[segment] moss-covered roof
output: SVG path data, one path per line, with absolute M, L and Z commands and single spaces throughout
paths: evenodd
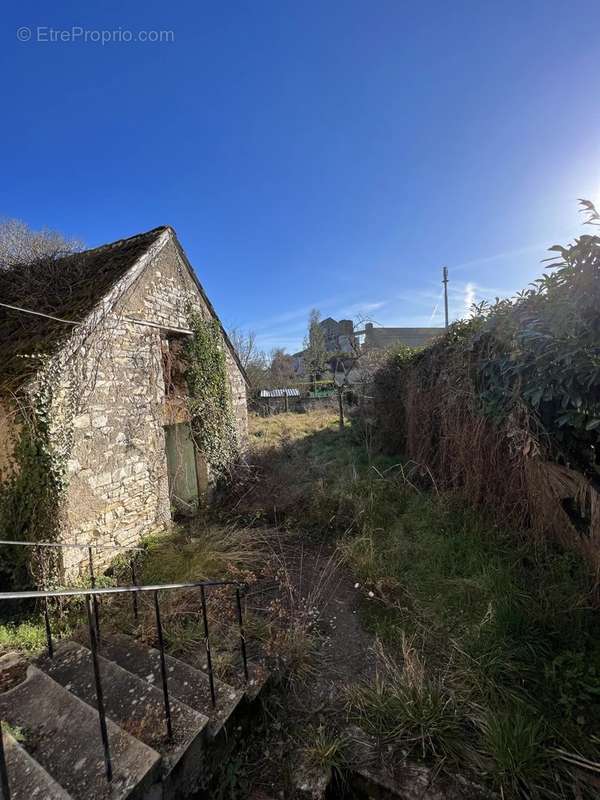
M 138 235 L 93 249 L 56 258 L 45 258 L 32 263 L 0 268 L 0 302 L 74 322 L 82 322 L 117 283 L 167 228 L 163 226 Z M 35 356 L 55 353 L 73 330 L 73 324 L 20 312 L 0 306 L 0 391 L 15 390 L 39 366 Z

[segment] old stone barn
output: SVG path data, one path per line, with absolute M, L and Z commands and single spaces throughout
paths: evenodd
M 172 228 L 162 227 L 91 250 L 0 269 L 0 538 L 132 546 L 145 535 L 165 528 L 176 513 L 192 514 L 243 443 L 247 427 L 246 386 L 243 369 Z M 64 566 L 71 569 L 84 559 L 85 551 L 66 550 Z

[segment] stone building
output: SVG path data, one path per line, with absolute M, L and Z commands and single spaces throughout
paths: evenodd
M 357 346 L 357 342 L 354 332 L 354 325 L 352 320 L 336 320 L 331 317 L 327 317 L 319 322 L 319 326 L 323 332 L 324 343 L 326 352 L 331 355 L 332 359 L 342 354 L 353 355 Z M 301 376 L 306 375 L 304 364 L 305 350 L 292 354 L 293 364 L 293 368 L 296 375 Z M 336 368 L 332 364 L 331 369 Z
M 247 425 L 246 380 L 242 366 L 172 228 L 161 228 L 45 264 L 42 280 L 34 268 L 13 268 L 14 286 L 6 269 L 1 279 L 0 316 L 0 483 L 15 474 L 24 398 L 28 397 L 35 407 L 45 406 L 53 457 L 64 463 L 65 483 L 61 505 L 60 535 L 65 542 L 133 546 L 145 535 L 166 528 L 176 509 L 192 514 L 214 475 L 192 439 L 185 381 L 180 356 L 190 332 L 191 313 L 217 326 L 226 360 L 229 396 L 239 443 L 245 438 Z M 68 549 L 64 567 L 73 569 L 85 554 Z M 2 538 L 13 538 L 10 531 L 2 531 Z
M 336 365 L 344 355 L 348 355 L 350 359 L 358 353 L 369 351 L 385 350 L 401 344 L 411 347 L 422 347 L 428 344 L 444 332 L 444 328 L 420 327 L 387 327 L 377 326 L 369 322 L 365 323 L 364 329 L 359 330 L 355 328 L 352 320 L 338 320 L 328 317 L 319 323 L 323 331 L 326 351 L 331 354 L 330 365 L 332 377 L 336 370 Z M 304 363 L 305 350 L 292 355 L 295 374 L 301 376 L 306 374 Z
M 363 347 L 368 350 L 384 350 L 400 344 L 415 348 L 424 346 L 443 333 L 445 329 L 436 327 L 377 327 L 370 323 L 366 323 L 363 331 L 357 332 L 364 335 Z

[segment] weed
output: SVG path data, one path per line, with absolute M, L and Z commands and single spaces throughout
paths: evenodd
M 358 445 L 357 435 L 350 425 L 340 432 L 336 414 L 324 411 L 308 414 L 283 414 L 268 418 L 250 417 L 251 439 L 254 445 L 248 460 L 239 469 L 236 483 L 231 492 L 222 499 L 223 509 L 229 514 L 234 512 L 247 521 L 268 521 L 287 528 L 300 529 L 321 535 L 335 533 L 341 530 L 360 532 L 370 519 L 375 525 L 391 521 L 389 514 L 393 506 L 385 497 L 388 493 L 398 494 L 401 484 L 382 478 L 394 464 L 388 457 L 379 457 L 374 464 Z
M 388 650 L 401 658 L 398 645 L 404 631 L 418 633 L 427 656 L 426 695 L 407 692 L 402 682 L 389 676 L 354 693 L 354 705 L 373 733 L 401 741 L 411 724 L 410 711 L 419 712 L 428 724 L 444 714 L 448 691 L 457 711 L 463 746 L 462 764 L 476 763 L 475 752 L 487 752 L 490 780 L 508 796 L 528 791 L 549 797 L 570 781 L 565 770 L 553 771 L 549 749 L 558 743 L 597 759 L 597 749 L 590 738 L 600 719 L 600 653 L 597 644 L 598 624 L 589 600 L 591 581 L 582 561 L 550 544 L 543 546 L 487 523 L 484 517 L 464 508 L 456 498 L 413 493 L 400 508 L 395 525 L 342 539 L 342 552 L 363 583 L 375 590 L 377 600 L 364 605 L 363 622 L 380 637 Z M 442 746 L 424 747 L 421 752 L 448 757 Z
M 378 644 L 378 670 L 374 681 L 349 687 L 347 693 L 349 715 L 369 734 L 375 736 L 388 745 L 401 746 L 423 759 L 438 758 L 456 761 L 465 748 L 464 728 L 461 724 L 456 700 L 450 689 L 441 678 L 433 679 L 426 675 L 425 664 L 414 645 L 414 641 L 402 636 L 403 663 L 399 664 Z
M 27 731 L 23 726 L 13 725 L 3 720 L 2 723 L 2 728 L 3 732 L 8 734 L 12 736 L 19 744 L 25 743 L 27 739 Z
M 595 707 L 595 712 L 599 717 L 600 693 L 600 681 L 599 666 L 584 652 L 565 651 L 554 657 L 545 667 L 545 676 L 550 686 L 554 690 L 561 708 L 568 717 L 575 720 L 583 725 L 590 709 Z
M 0 625 L 0 650 L 4 651 L 13 650 L 32 652 L 37 652 L 42 650 L 46 644 L 46 638 L 43 622 L 25 621 L 24 622 L 13 624 L 4 624 Z
M 518 707 L 509 710 L 492 712 L 488 712 L 482 721 L 482 747 L 484 755 L 489 758 L 488 773 L 496 787 L 501 790 L 503 795 L 518 796 L 523 792 L 530 795 L 546 783 L 546 774 L 548 767 L 548 754 L 545 747 L 547 733 L 544 720 L 534 716 Z
M 199 520 L 193 522 L 188 529 L 178 529 L 171 533 L 159 535 L 146 539 L 144 543 L 146 550 L 140 569 L 140 579 L 147 583 L 176 581 L 181 582 L 205 580 L 229 575 L 232 569 L 238 570 L 253 569 L 259 561 L 265 546 L 265 535 L 258 532 L 231 526 L 217 526 L 204 523 Z
M 350 749 L 351 743 L 348 735 L 325 725 L 320 725 L 316 727 L 310 727 L 303 732 L 303 740 L 300 745 L 303 763 L 312 771 L 318 774 L 325 772 L 336 772 L 340 774 L 347 768 L 350 761 Z

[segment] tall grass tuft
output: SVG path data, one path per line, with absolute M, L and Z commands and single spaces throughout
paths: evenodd
M 267 551 L 265 533 L 251 530 L 233 525 L 216 525 L 204 524 L 201 520 L 193 522 L 189 528 L 180 528 L 170 533 L 147 538 L 144 543 L 146 551 L 141 564 L 140 578 L 146 583 L 177 581 L 188 582 L 217 578 L 254 569 L 256 565 Z
M 455 763 L 466 748 L 464 730 L 455 696 L 441 676 L 433 677 L 428 675 L 422 656 L 416 648 L 414 639 L 403 635 L 401 640 L 402 662 L 398 662 L 384 649 L 380 642 L 377 643 L 378 669 L 374 680 L 347 687 L 347 709 L 350 717 L 367 733 L 376 737 L 386 745 L 401 747 L 420 758 L 449 760 Z

